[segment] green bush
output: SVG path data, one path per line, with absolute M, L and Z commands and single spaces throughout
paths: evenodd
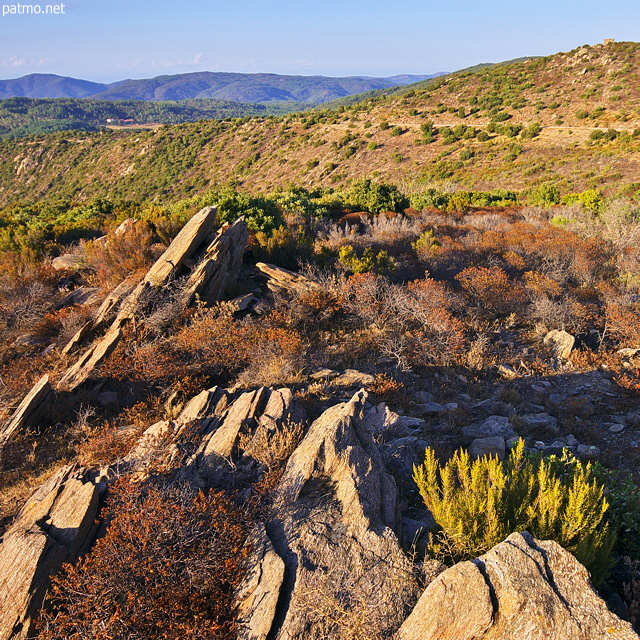
M 386 211 L 393 211 L 400 212 L 409 206 L 409 201 L 400 191 L 395 185 L 382 183 L 378 183 L 369 179 L 357 181 L 346 195 L 346 204 L 356 206 L 361 210 L 367 211 L 373 214 L 377 214 Z
M 532 189 L 529 194 L 528 200 L 530 205 L 548 206 L 560 203 L 560 192 L 558 186 L 552 183 L 546 182 L 538 185 Z
M 371 247 L 366 248 L 361 258 L 358 257 L 354 248 L 351 244 L 341 247 L 338 253 L 338 259 L 340 263 L 344 268 L 353 273 L 363 273 L 372 272 L 383 275 L 391 273 L 395 266 L 393 261 L 385 250 L 381 250 L 375 255 Z
M 472 558 L 485 552 L 514 532 L 527 530 L 539 539 L 552 539 L 574 554 L 591 572 L 595 584 L 602 583 L 610 567 L 610 554 L 615 538 L 605 517 L 609 506 L 603 494 L 603 485 L 596 480 L 590 463 L 585 465 L 565 451 L 561 457 L 537 458 L 525 456 L 524 441 L 520 440 L 503 463 L 497 457 L 483 456 L 472 462 L 468 453 L 461 449 L 442 467 L 431 448 L 426 449 L 424 464 L 414 467 L 414 479 L 427 508 L 431 511 L 440 530 L 431 537 L 430 552 L 453 561 Z
M 412 243 L 412 247 L 418 255 L 431 253 L 441 246 L 440 242 L 436 238 L 433 230 L 429 229 L 421 234 L 416 241 Z

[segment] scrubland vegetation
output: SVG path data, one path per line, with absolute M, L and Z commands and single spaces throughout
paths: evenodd
M 400 414 L 422 419 L 420 435 L 429 442 L 426 457 L 408 474 L 394 471 L 407 514 L 428 506 L 437 526 L 426 551 L 446 563 L 482 553 L 517 528 L 557 540 L 586 564 L 603 595 L 615 594 L 630 621 L 640 624 L 640 545 L 636 537 L 640 521 L 640 213 L 635 184 L 602 179 L 602 175 L 539 179 L 524 174 L 524 164 L 516 185 L 503 164 L 483 165 L 491 153 L 513 166 L 545 132 L 547 112 L 559 112 L 561 97 L 552 90 L 558 59 L 541 59 L 434 82 L 422 90 L 373 100 L 365 120 L 364 105 L 279 120 L 192 125 L 118 140 L 129 160 L 147 154 L 145 181 L 133 172 L 119 172 L 120 186 L 109 194 L 107 178 L 85 190 L 80 177 L 90 156 L 73 155 L 72 145 L 101 148 L 97 137 L 48 139 L 72 175 L 53 184 L 41 200 L 25 201 L 31 157 L 21 148 L 25 187 L 12 185 L 1 193 L 0 228 L 0 418 L 6 419 L 40 374 L 58 380 L 70 362 L 61 349 L 94 312 L 100 301 L 127 278 L 132 287 L 185 223 L 201 207 L 216 203 L 220 224 L 245 215 L 251 235 L 241 275 L 223 302 L 186 308 L 180 298 L 185 284 L 180 278 L 154 293 L 92 382 L 104 401 L 86 391 L 59 395 L 41 427 L 11 443 L 0 459 L 0 531 L 8 526 L 31 490 L 64 461 L 100 466 L 117 462 L 154 420 L 170 419 L 195 392 L 216 385 L 231 389 L 289 386 L 312 419 L 345 397 L 345 390 L 316 372 L 355 369 L 374 376 L 367 385 L 373 405 L 383 401 Z M 251 524 L 269 509 L 270 493 L 304 428 L 293 424 L 282 439 L 257 455 L 262 468 L 239 487 L 235 479 L 203 493 L 174 468 L 158 465 L 142 485 L 125 478 L 115 485 L 103 514 L 103 534 L 90 553 L 56 581 L 41 627 L 41 638 L 95 638 L 96 629 L 120 639 L 123 627 L 140 629 L 140 637 L 234 637 L 229 605 L 243 571 L 243 545 Z M 409 146 L 394 148 L 410 136 L 413 150 L 437 146 L 443 156 L 424 163 L 422 180 L 376 181 L 365 154 L 395 152 L 393 165 L 409 162 Z M 505 460 L 463 453 L 466 426 L 487 415 L 502 420 L 507 450 Z M 636 151 L 637 135 L 603 133 L 564 153 L 575 160 Z M 247 153 L 235 158 L 235 180 L 213 187 L 196 166 L 206 157 L 211 168 L 227 148 L 220 140 L 242 137 Z M 313 286 L 269 291 L 255 264 L 260 261 L 302 273 Z M 260 190 L 239 182 L 281 161 L 290 173 L 319 178 Z M 466 121 L 447 128 L 430 123 L 437 113 L 418 114 L 424 94 L 452 96 L 434 110 Z M 456 181 L 467 171 L 507 177 L 499 189 L 474 190 Z M 391 112 L 382 120 L 375 109 L 394 100 L 416 113 L 415 131 Z M 546 338 L 554 330 L 570 332 L 576 344 L 563 355 Z M 609 50 L 618 75 L 637 46 L 617 45 Z M 365 167 L 368 178 L 333 179 L 353 162 Z M 535 109 L 536 122 L 512 123 L 511 110 Z M 250 294 L 259 302 L 248 310 L 234 306 L 233 299 Z M 278 127 L 280 132 L 269 144 L 290 144 L 280 153 L 259 136 Z M 122 558 L 142 558 L 140 574 L 121 566 Z M 199 558 L 189 579 L 177 558 Z M 551 83 L 536 94 L 560 104 L 537 105 L 528 92 Z M 342 127 L 339 137 L 323 139 L 328 122 Z M 564 56 L 580 67 L 584 50 Z M 593 124 L 609 126 L 611 120 L 599 111 Z M 100 597 L 105 589 L 116 594 L 111 604 Z M 447 162 L 458 167 L 433 178 Z M 168 186 L 178 175 L 182 182 L 173 192 Z M 66 255 L 66 270 L 52 261 Z M 294 155 L 303 146 L 313 157 Z

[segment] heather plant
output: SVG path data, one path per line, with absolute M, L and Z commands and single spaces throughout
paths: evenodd
M 414 479 L 423 500 L 433 515 L 439 530 L 431 537 L 430 552 L 455 561 L 472 558 L 487 551 L 515 531 L 527 530 L 539 539 L 553 539 L 575 555 L 591 572 L 595 584 L 603 581 L 610 567 L 609 558 L 615 538 L 606 517 L 609 504 L 604 495 L 604 486 L 595 478 L 591 463 L 584 464 L 566 452 L 561 457 L 533 458 L 525 454 L 524 441 L 520 440 L 503 463 L 494 456 L 482 456 L 474 461 L 465 450 L 458 451 L 446 464 L 440 465 L 433 450 L 428 447 L 423 464 L 414 467 Z
M 201 493 L 188 484 L 156 482 L 146 485 L 120 482 L 113 491 L 107 516 L 107 533 L 78 564 L 65 566 L 65 571 L 54 579 L 41 620 L 39 639 L 44 640 L 107 638 L 122 640 L 131 638 L 166 639 L 214 637 L 222 640 L 235 637 L 232 602 L 235 589 L 241 579 L 245 540 L 244 517 L 223 493 Z

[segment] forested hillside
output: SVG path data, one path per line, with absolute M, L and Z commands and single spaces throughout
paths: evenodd
M 524 192 L 545 184 L 558 199 L 563 194 L 597 188 L 608 194 L 634 193 L 640 169 L 640 81 L 633 71 L 640 62 L 640 45 L 633 42 L 580 48 L 568 53 L 445 77 L 423 88 L 392 96 L 380 96 L 346 107 L 290 115 L 237 119 L 226 123 L 200 122 L 143 133 L 77 133 L 5 142 L 0 147 L 1 202 L 30 198 L 89 198 L 100 196 L 128 199 L 174 199 L 231 181 L 249 190 L 265 191 L 293 182 L 306 186 L 344 186 L 356 179 L 373 178 L 420 189 L 425 185 L 455 184 L 467 189 L 507 188 Z

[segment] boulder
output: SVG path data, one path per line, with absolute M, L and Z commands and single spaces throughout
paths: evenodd
M 246 638 L 261 638 L 266 634 L 275 640 L 317 640 L 343 637 L 346 629 L 357 630 L 361 637 L 387 637 L 400 625 L 405 606 L 417 597 L 416 584 L 411 564 L 401 550 L 396 533 L 401 533 L 395 483 L 386 473 L 379 453 L 364 420 L 366 393 L 361 390 L 348 402 L 331 407 L 315 421 L 298 447 L 290 457 L 275 496 L 273 510 L 265 529 L 273 548 L 283 561 L 285 567 L 273 623 L 268 631 L 263 627 L 244 630 Z M 279 576 L 277 568 L 273 579 L 266 575 L 262 578 L 268 584 L 276 584 Z M 250 608 L 244 619 L 252 619 Z
M 466 426 L 462 428 L 462 433 L 465 440 L 468 443 L 475 439 L 482 438 L 487 438 L 499 436 L 506 440 L 513 437 L 517 436 L 508 418 L 504 416 L 499 416 L 493 415 L 482 422 Z
M 366 386 L 374 383 L 376 379 L 372 375 L 353 369 L 347 369 L 344 373 L 332 380 L 332 384 L 336 386 L 347 387 Z
M 568 552 L 553 541 L 537 541 L 525 532 L 515 533 L 476 560 L 459 563 L 443 572 L 430 583 L 397 634 L 398 640 L 511 640 L 515 639 L 540 640 L 591 640 L 598 638 L 638 639 L 631 626 L 609 611 L 605 603 L 592 589 L 587 570 Z
M 59 571 L 63 563 L 74 561 L 92 542 L 96 533 L 95 520 L 98 511 L 99 499 L 104 487 L 94 482 L 85 470 L 66 466 L 48 480 L 27 502 L 10 528 L 5 534 L 0 545 L 0 640 L 16 640 L 33 637 L 35 619 L 50 583 L 50 577 Z
M 563 359 L 567 359 L 571 353 L 575 343 L 575 337 L 565 331 L 553 330 L 546 334 L 543 340 L 544 344 L 550 347 L 556 357 Z
M 87 266 L 87 263 L 85 255 L 81 253 L 79 254 L 64 254 L 53 259 L 51 265 L 56 270 L 62 270 L 77 271 Z
M 554 432 L 558 432 L 558 420 L 554 417 L 545 412 L 541 412 L 533 414 L 526 414 L 520 417 L 523 425 L 523 429 L 526 433 L 542 429 Z
M 491 437 L 474 439 L 469 446 L 468 450 L 471 457 L 474 459 L 484 456 L 497 456 L 500 460 L 504 459 L 506 448 L 505 439 L 501 436 L 495 436 Z

